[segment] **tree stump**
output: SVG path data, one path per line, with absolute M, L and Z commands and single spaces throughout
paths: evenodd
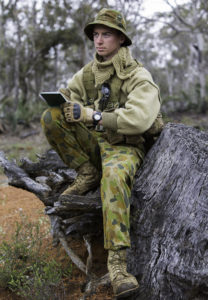
M 128 269 L 138 278 L 141 288 L 137 294 L 128 299 L 163 300 L 203 300 L 208 299 L 208 181 L 208 133 L 180 124 L 167 124 L 160 136 L 145 158 L 142 166 L 137 172 L 131 198 L 131 237 L 132 245 L 128 257 Z M 92 254 L 90 244 L 90 238 L 97 235 L 102 235 L 102 219 L 101 202 L 99 189 L 95 191 L 91 191 L 83 196 L 66 196 L 60 200 L 59 195 L 76 176 L 76 172 L 67 168 L 54 151 L 50 150 L 34 164 L 25 158 L 19 167 L 13 162 L 9 162 L 1 152 L 0 155 L 0 163 L 9 179 L 9 184 L 35 193 L 46 206 L 46 212 L 50 217 L 54 242 L 61 242 L 66 251 L 78 267 L 94 282 L 94 286 L 102 282 L 109 282 L 108 274 L 99 280 L 91 271 Z M 89 256 L 85 265 L 70 248 L 67 242 L 67 236 L 84 237 Z M 92 290 L 92 285 L 88 285 L 88 293 Z
M 142 167 L 137 173 L 132 198 L 132 227 L 131 234 L 132 244 L 131 255 L 129 255 L 129 268 L 140 280 L 142 289 L 139 295 L 134 299 L 146 299 L 150 300 L 161 299 L 165 300 L 186 299 L 208 299 L 208 134 L 190 127 L 170 124 L 166 127 L 156 144 L 148 153 Z

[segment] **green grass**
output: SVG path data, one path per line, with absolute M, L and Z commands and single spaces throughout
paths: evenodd
M 64 299 L 63 297 L 65 288 L 63 283 L 64 278 L 70 277 L 72 271 L 72 267 L 71 263 L 65 266 L 61 265 L 55 258 L 50 258 L 43 242 L 48 235 L 48 231 L 42 230 L 43 226 L 42 220 L 35 223 L 29 222 L 24 216 L 21 222 L 16 224 L 16 228 L 14 234 L 9 242 L 5 241 L 1 242 L 0 247 L 0 287 L 11 291 L 27 300 L 47 300 Z
M 4 173 L 4 171 L 2 167 L 0 167 L 0 175 L 3 175 Z
M 3 145 L 5 146 L 1 147 L 1 150 L 5 152 L 6 156 L 9 160 L 16 159 L 14 160 L 19 161 L 22 157 L 26 157 L 32 161 L 36 161 L 37 159 L 37 153 L 43 152 L 41 151 L 45 149 L 46 149 L 46 145 L 44 148 L 39 145 L 32 145 L 32 143 L 30 142 L 21 143 L 23 142 L 18 142 L 11 145 Z

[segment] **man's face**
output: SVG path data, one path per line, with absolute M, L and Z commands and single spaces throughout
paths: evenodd
M 125 37 L 116 30 L 113 29 L 103 25 L 96 25 L 93 31 L 93 35 L 94 43 L 96 51 L 99 55 L 103 57 L 104 61 L 110 60 L 118 51 L 121 46 L 121 44 L 125 41 Z

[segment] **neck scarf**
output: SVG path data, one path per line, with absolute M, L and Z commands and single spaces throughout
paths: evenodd
M 94 73 L 95 77 L 95 86 L 97 87 L 110 79 L 111 76 L 116 72 L 117 76 L 122 80 L 124 80 L 131 77 L 134 72 L 134 71 L 130 72 L 126 72 L 125 68 L 130 64 L 132 60 L 133 60 L 129 50 L 127 47 L 121 47 L 118 52 L 114 55 L 112 59 L 107 61 L 101 61 L 102 58 L 97 54 L 95 54 L 93 63 L 92 68 L 92 72 Z

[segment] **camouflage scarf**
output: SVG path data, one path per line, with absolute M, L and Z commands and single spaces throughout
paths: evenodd
M 95 77 L 95 86 L 97 87 L 110 79 L 111 76 L 116 72 L 117 76 L 122 80 L 124 80 L 131 77 L 134 72 L 134 71 L 130 72 L 126 72 L 125 68 L 129 65 L 133 59 L 132 58 L 129 49 L 126 47 L 121 47 L 118 52 L 118 53 L 114 55 L 112 59 L 107 61 L 101 61 L 101 57 L 97 54 L 95 54 L 93 63 L 92 68 L 92 72 L 94 73 Z

